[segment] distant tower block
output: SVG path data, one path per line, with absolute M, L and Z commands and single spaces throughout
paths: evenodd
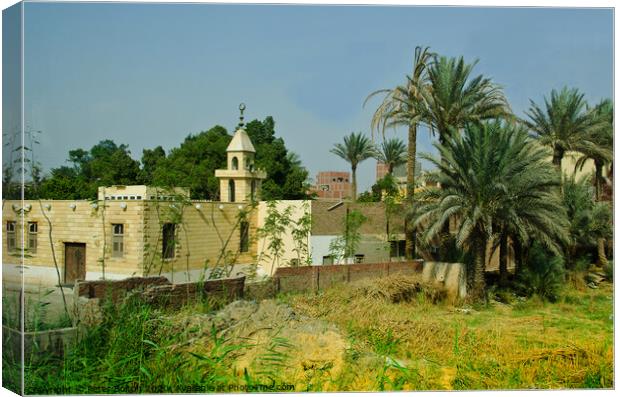
M 248 135 L 244 128 L 244 118 L 243 113 L 246 106 L 242 103 L 239 107 L 240 111 L 240 121 L 236 131 L 227 149 L 227 169 L 216 170 L 215 175 L 220 181 L 220 200 L 223 202 L 239 202 L 260 201 L 260 189 L 262 180 L 266 178 L 266 173 L 261 170 L 257 170 L 254 163 L 255 157 L 255 149 Z

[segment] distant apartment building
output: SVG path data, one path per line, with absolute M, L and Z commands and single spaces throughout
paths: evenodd
M 317 174 L 315 185 L 313 189 L 319 199 L 342 199 L 350 196 L 351 192 L 350 172 L 332 171 L 322 171 Z

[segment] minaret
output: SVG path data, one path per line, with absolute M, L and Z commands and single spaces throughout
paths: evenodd
M 248 135 L 244 128 L 244 118 L 243 113 L 246 106 L 242 103 L 239 107 L 240 113 L 240 121 L 236 131 L 227 149 L 227 170 L 215 170 L 215 176 L 220 179 L 220 200 L 223 202 L 240 202 L 259 201 L 260 195 L 259 196 L 261 181 L 266 178 L 266 173 L 261 170 L 257 170 L 254 164 L 255 154 L 255 149 Z

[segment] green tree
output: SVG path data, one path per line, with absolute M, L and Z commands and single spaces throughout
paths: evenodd
M 97 195 L 98 186 L 108 186 L 116 184 L 123 185 L 130 185 L 138 183 L 138 177 L 140 170 L 139 163 L 131 157 L 128 146 L 124 144 L 118 145 L 111 140 L 103 140 L 89 150 L 77 149 L 69 151 L 69 162 L 73 164 L 73 168 L 64 166 L 51 170 L 51 176 L 43 181 L 40 188 L 40 197 L 52 199 L 94 199 Z
M 570 269 L 574 269 L 578 259 L 585 253 L 597 247 L 598 239 L 607 239 L 612 237 L 612 213 L 609 203 L 596 201 L 593 189 L 587 178 L 577 180 L 573 177 L 565 179 L 563 185 L 563 203 L 566 209 L 570 225 L 570 238 L 565 247 L 566 266 Z
M 415 50 L 412 73 L 406 76 L 406 83 L 391 89 L 384 89 L 371 93 L 366 99 L 365 103 L 376 95 L 383 94 L 384 98 L 374 114 L 371 123 L 371 131 L 379 130 L 383 133 L 387 127 L 407 126 L 408 131 L 407 164 L 407 200 L 412 203 L 415 189 L 417 138 L 417 128 L 427 113 L 425 99 L 423 91 L 428 89 L 428 75 L 427 70 L 429 62 L 435 54 L 430 51 L 429 47 L 422 47 L 418 46 Z M 406 253 L 408 258 L 412 258 L 414 250 L 414 241 L 412 233 L 406 232 Z
M 487 120 L 505 117 L 512 117 L 510 109 L 501 87 L 482 75 L 472 77 L 472 72 L 478 61 L 469 64 L 465 63 L 463 57 L 451 58 L 436 55 L 428 70 L 429 89 L 421 91 L 426 107 L 424 120 L 430 127 L 432 132 L 438 135 L 440 143 L 445 143 L 449 137 L 458 132 L 468 124 L 477 123 Z
M 407 150 L 403 141 L 397 138 L 393 138 L 391 139 L 384 139 L 379 149 L 376 154 L 376 159 L 384 164 L 388 167 L 388 174 L 392 175 L 394 168 L 406 163 L 407 161 Z
M 351 193 L 351 197 L 353 201 L 356 201 L 357 195 L 357 183 L 356 174 L 358 165 L 363 161 L 376 155 L 376 150 L 371 140 L 360 132 L 356 133 L 353 132 L 349 135 L 344 137 L 344 143 L 336 143 L 330 152 L 340 157 L 346 161 L 351 165 L 352 174 Z
M 215 169 L 226 168 L 226 149 L 232 138 L 227 132 L 225 128 L 220 126 L 216 126 L 206 131 L 187 136 L 180 146 L 172 149 L 167 157 L 157 156 L 157 148 L 147 154 L 147 161 L 155 161 L 155 168 L 151 170 L 153 185 L 166 188 L 178 186 L 190 188 L 191 198 L 207 198 L 213 200 L 219 200 L 219 182 L 215 175 Z
M 563 157 L 566 151 L 577 150 L 586 146 L 595 146 L 586 140 L 591 136 L 591 132 L 600 127 L 603 118 L 595 117 L 595 113 L 589 110 L 583 94 L 577 89 L 570 89 L 565 87 L 560 91 L 552 90 L 550 100 L 544 97 L 544 109 L 531 100 L 529 110 L 525 112 L 529 119 L 525 122 L 542 144 L 551 148 L 553 152 L 552 162 L 560 171 Z
M 486 248 L 498 232 L 495 219 L 503 215 L 507 229 L 509 224 L 512 230 L 519 231 L 521 235 L 542 235 L 542 231 L 555 228 L 552 224 L 562 215 L 550 213 L 556 206 L 544 203 L 552 201 L 558 181 L 554 179 L 552 170 L 544 168 L 543 155 L 533 142 L 528 142 L 520 129 L 503 128 L 499 122 L 467 125 L 462 136 L 454 134 L 442 144 L 434 144 L 440 155 L 440 159 L 427 155 L 423 156 L 438 168 L 434 176 L 442 188 L 429 188 L 420 193 L 420 207 L 413 210 L 414 226 L 423 229 L 422 240 L 429 242 L 436 237 L 451 220 L 456 220 L 455 242 L 458 248 L 468 250 L 474 257 L 473 265 L 468 269 L 469 283 L 474 300 L 484 297 L 485 283 L 484 279 Z M 529 220 L 545 219 L 545 223 L 539 222 L 536 229 L 530 228 Z M 536 208 L 541 214 L 531 215 L 526 212 L 529 205 Z
M 493 218 L 493 227 L 499 243 L 499 261 L 500 283 L 506 286 L 508 275 L 507 267 L 508 257 L 508 240 L 513 240 L 517 257 L 522 257 L 522 247 L 535 240 L 553 255 L 561 255 L 563 244 L 568 240 L 568 223 L 565 210 L 556 188 L 560 185 L 560 177 L 555 168 L 547 161 L 547 153 L 544 148 L 528 139 L 527 131 L 521 126 L 496 122 L 488 125 L 492 133 L 499 132 L 496 139 L 505 139 L 497 144 L 495 155 L 499 158 L 496 163 L 497 183 L 501 194 L 497 196 L 497 211 Z
M 153 185 L 153 174 L 155 170 L 158 166 L 160 161 L 164 160 L 166 158 L 166 154 L 164 150 L 161 146 L 157 146 L 156 148 L 152 149 L 144 149 L 141 161 L 142 165 L 139 176 L 139 180 L 146 185 Z
M 308 179 L 308 171 L 302 166 L 298 156 L 294 153 L 287 150 L 284 140 L 275 136 L 275 122 L 270 115 L 264 121 L 254 120 L 246 124 L 246 130 L 256 150 L 256 166 L 266 171 L 267 179 L 262 183 L 261 194 L 262 199 L 267 200 L 296 199 L 304 199 L 308 198 L 307 192 L 309 188 Z
M 609 98 L 600 102 L 593 110 L 593 117 L 598 120 L 597 127 L 590 130 L 586 139 L 578 141 L 576 145 L 576 150 L 582 154 L 576 164 L 575 169 L 583 169 L 584 165 L 590 160 L 594 162 L 595 170 L 593 179 L 595 190 L 595 197 L 596 201 L 602 201 L 602 192 L 605 181 L 603 174 L 604 167 L 610 165 L 613 161 L 613 104 Z M 597 244 L 597 253 L 599 266 L 607 266 L 608 263 L 605 251 L 605 238 L 599 238 Z

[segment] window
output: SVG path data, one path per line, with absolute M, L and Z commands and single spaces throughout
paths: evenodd
M 162 255 L 163 259 L 170 259 L 175 257 L 175 224 L 171 223 L 166 223 L 163 225 L 162 238 Z
M 36 253 L 37 249 L 38 226 L 37 222 L 28 222 L 28 249 L 30 253 Z
M 229 202 L 235 202 L 235 183 L 233 179 L 229 180 L 229 188 L 228 186 L 229 194 Z
M 251 183 L 251 201 L 255 201 L 256 199 L 256 190 L 257 182 L 256 180 L 252 180 Z
M 363 254 L 355 254 L 354 257 L 355 263 L 363 263 L 365 255 Z
M 333 257 L 330 255 L 326 256 L 323 256 L 322 260 L 322 264 L 325 265 L 332 265 L 333 263 Z
M 394 241 L 390 241 L 390 257 L 401 257 L 405 256 L 405 240 L 392 240 Z
M 249 248 L 249 223 L 246 221 L 242 221 L 240 224 L 240 252 L 248 252 Z
M 231 161 L 231 169 L 234 170 L 238 170 L 239 164 L 237 157 L 233 157 Z
M 124 224 L 112 224 L 112 257 L 123 257 L 124 249 Z
M 15 236 L 16 222 L 14 221 L 7 221 L 6 225 L 7 237 L 7 249 L 10 250 L 14 250 L 16 247 L 16 240 Z

